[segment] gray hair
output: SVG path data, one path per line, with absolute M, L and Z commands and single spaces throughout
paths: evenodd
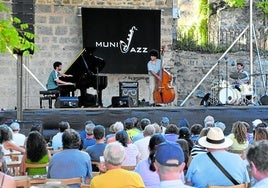
M 110 164 L 118 166 L 119 165 L 121 165 L 125 158 L 125 149 L 123 145 L 121 143 L 117 142 L 112 142 L 105 147 L 104 154 L 105 161 Z
M 150 124 L 146 126 L 143 133 L 144 136 L 151 136 L 155 134 L 155 129 L 153 125 Z
M 247 158 L 249 162 L 253 162 L 256 167 L 259 171 L 264 173 L 268 173 L 268 140 L 261 140 L 256 142 L 255 142 L 250 146 L 248 151 L 247 154 Z
M 119 131 L 124 130 L 124 126 L 122 122 L 119 121 L 115 123 L 113 128 L 115 132 L 115 133 Z
M 93 135 L 93 130 L 95 126 L 95 124 L 94 123 L 90 123 L 85 125 L 85 130 L 86 134 L 91 135 Z

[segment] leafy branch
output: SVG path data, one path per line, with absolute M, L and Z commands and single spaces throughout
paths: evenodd
M 22 23 L 20 19 L 15 17 L 11 17 L 7 19 L 0 20 L 0 52 L 2 53 L 6 53 L 10 51 L 8 49 L 12 50 L 12 52 L 21 54 L 25 56 L 29 55 L 29 54 L 38 50 L 37 46 L 35 45 L 33 41 L 35 37 L 36 36 L 32 33 L 27 31 L 29 27 L 27 23 Z M 10 14 L 10 9 L 5 6 L 1 1 L 0 4 L 0 12 L 3 13 Z

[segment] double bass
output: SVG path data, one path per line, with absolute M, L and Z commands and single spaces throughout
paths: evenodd
M 175 97 L 175 91 L 173 86 L 172 85 L 172 81 L 173 77 L 168 71 L 163 68 L 163 60 L 164 48 L 162 48 L 161 53 L 161 69 L 158 74 L 159 74 L 160 79 L 159 81 L 156 77 L 155 82 L 155 87 L 153 95 L 154 97 L 154 101 L 157 103 L 170 103 L 174 101 Z

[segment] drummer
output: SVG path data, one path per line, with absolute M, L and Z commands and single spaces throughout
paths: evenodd
M 232 83 L 236 89 L 240 90 L 241 85 L 245 84 L 249 84 L 249 76 L 248 72 L 244 70 L 244 66 L 243 63 L 239 63 L 241 62 L 237 63 L 237 71 L 231 74 L 230 77 L 234 79 L 234 82 Z

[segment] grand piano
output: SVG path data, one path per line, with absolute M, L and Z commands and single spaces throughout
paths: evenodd
M 97 106 L 95 107 L 103 106 L 102 99 L 102 90 L 107 87 L 107 76 L 100 76 L 99 73 L 105 66 L 105 62 L 103 59 L 93 55 L 95 48 L 84 48 L 75 59 L 69 67 L 64 73 L 73 75 L 73 77 L 61 77 L 60 79 L 64 81 L 74 83 L 75 87 L 68 87 L 64 88 L 65 92 L 67 89 L 70 93 L 76 90 L 76 89 L 80 89 L 79 104 L 80 107 L 84 107 Z M 87 89 L 93 87 L 96 91 L 98 95 L 91 95 L 87 93 Z

